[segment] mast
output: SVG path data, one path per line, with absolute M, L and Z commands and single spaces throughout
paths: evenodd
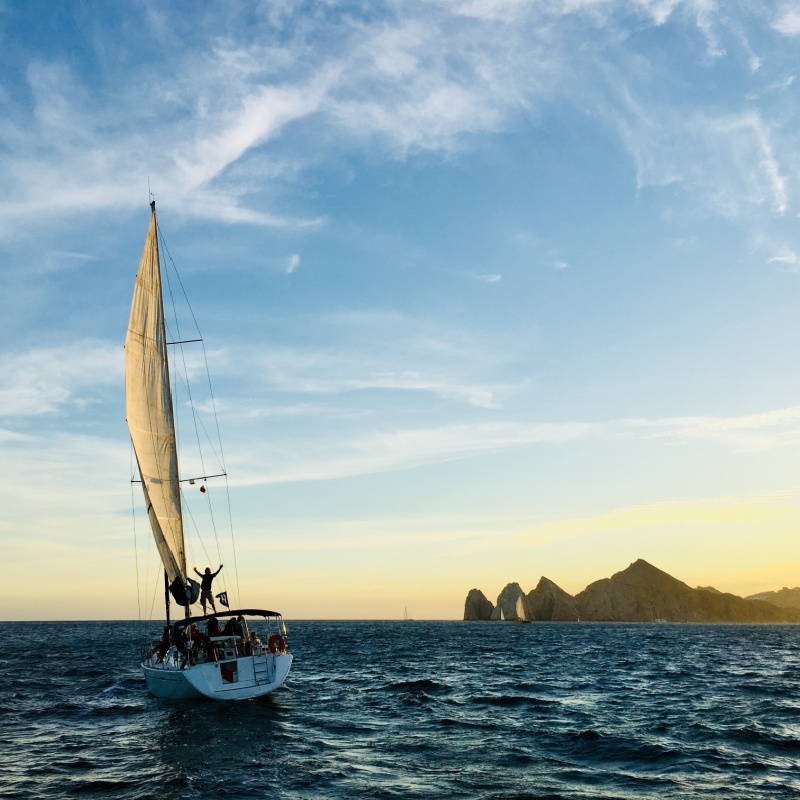
M 150 204 L 155 231 L 154 243 L 156 267 L 158 278 L 160 312 L 160 324 L 162 341 L 166 344 L 167 340 L 163 295 L 163 285 L 161 279 L 160 254 L 158 244 L 158 229 L 155 200 L 151 200 Z M 190 590 L 186 563 L 185 544 L 182 527 L 182 497 L 179 489 L 175 498 L 179 517 L 181 521 L 181 530 L 180 547 L 178 553 L 181 572 L 184 578 L 183 585 L 184 592 L 187 599 L 186 608 L 186 616 L 191 617 L 191 609 Z M 174 400 L 171 390 L 168 347 L 164 347 L 163 356 L 165 371 L 165 381 L 173 423 L 172 428 L 174 437 Z M 167 622 L 169 623 L 170 613 L 170 605 L 168 575 L 165 569 L 165 597 Z M 176 453 L 174 467 L 177 486 L 180 487 L 179 466 L 179 460 L 177 456 L 177 439 L 176 443 Z
M 160 306 L 160 327 L 161 339 L 166 345 L 167 341 L 160 262 L 160 256 L 158 244 L 158 230 L 155 199 L 150 203 L 155 231 L 153 244 L 155 252 L 155 266 L 158 278 L 158 298 Z M 181 521 L 181 530 L 180 547 L 178 552 L 181 571 L 184 577 L 188 579 L 186 564 L 185 547 L 182 528 L 182 497 L 179 490 L 175 498 L 178 514 Z M 172 420 L 172 431 L 174 437 L 174 401 L 171 390 L 168 347 L 164 346 L 163 351 L 163 358 L 165 370 L 165 388 L 168 395 L 168 399 Z M 177 485 L 180 486 L 179 463 L 176 446 L 174 469 Z
M 189 608 L 199 591 L 196 582 L 190 580 L 187 573 L 174 410 L 169 371 L 168 352 L 158 241 L 158 230 L 154 200 L 151 204 L 151 218 L 143 253 L 137 274 L 125 347 L 126 359 L 126 416 L 141 478 L 144 497 L 153 534 L 167 577 L 169 589 L 179 604 Z
M 170 606 L 169 583 L 169 579 L 166 570 L 164 572 L 165 605 L 166 621 L 167 625 L 171 625 L 170 616 Z

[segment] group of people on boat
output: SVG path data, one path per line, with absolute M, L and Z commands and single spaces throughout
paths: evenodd
M 155 664 L 162 663 L 173 645 L 182 659 L 181 668 L 198 660 L 202 654 L 209 660 L 217 660 L 219 656 L 219 637 L 233 638 L 236 647 L 237 655 L 252 655 L 264 646 L 256 631 L 248 631 L 247 624 L 243 617 L 239 615 L 228 620 L 223 628 L 215 615 L 207 620 L 205 633 L 200 630 L 195 622 L 185 626 L 164 625 L 161 640 L 155 645 L 150 654 L 157 656 Z

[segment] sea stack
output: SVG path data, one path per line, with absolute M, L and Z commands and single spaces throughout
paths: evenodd
M 540 580 L 536 588 L 527 594 L 527 602 L 534 621 L 579 621 L 580 618 L 575 598 L 559 587 L 554 582 L 543 576 Z
M 518 583 L 509 583 L 502 591 L 498 597 L 497 602 L 491 617 L 492 620 L 506 620 L 510 621 L 519 619 L 524 620 L 533 620 L 525 594 Z
M 491 619 L 494 608 L 493 604 L 489 601 L 481 591 L 477 589 L 472 589 L 468 594 L 465 603 L 464 620 L 469 621 L 487 621 Z

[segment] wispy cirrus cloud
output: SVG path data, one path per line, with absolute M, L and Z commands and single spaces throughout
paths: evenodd
M 787 265 L 787 268 L 793 268 L 797 266 L 800 260 L 795 252 L 788 248 L 782 248 L 778 254 L 768 259 L 768 263 L 778 263 Z
M 788 408 L 730 418 L 682 418 L 611 420 L 590 423 L 574 421 L 546 423 L 506 420 L 494 422 L 477 422 L 417 428 L 388 424 L 385 429 L 371 430 L 361 421 L 357 430 L 346 428 L 322 442 L 312 432 L 300 442 L 294 437 L 290 446 L 277 441 L 262 444 L 242 442 L 237 449 L 238 474 L 249 476 L 241 479 L 248 485 L 310 480 L 324 480 L 445 462 L 518 447 L 545 443 L 567 445 L 613 438 L 670 440 L 678 442 L 706 441 L 732 452 L 773 449 L 800 441 L 800 408 Z
M 232 485 L 247 486 L 310 480 L 326 480 L 409 468 L 470 457 L 482 453 L 497 452 L 513 447 L 541 443 L 561 443 L 576 440 L 599 428 L 589 424 L 574 423 L 554 424 L 477 423 L 423 428 L 398 428 L 342 439 L 331 448 L 329 442 L 322 450 L 309 442 L 306 448 L 294 446 L 290 452 L 274 444 L 269 453 L 268 463 L 264 463 L 264 449 L 240 451 L 237 456 L 241 478 L 233 479 Z M 297 452 L 303 452 L 305 456 L 298 458 Z
M 800 407 L 789 407 L 770 411 L 725 418 L 702 417 L 669 418 L 657 420 L 630 419 L 622 421 L 621 425 L 633 431 L 639 431 L 650 437 L 672 439 L 678 441 L 701 440 L 720 443 L 739 451 L 767 450 L 800 440 Z
M 673 108 L 645 108 L 628 96 L 627 105 L 630 113 L 616 116 L 620 133 L 637 165 L 637 181 L 640 189 L 649 186 L 682 185 L 699 193 L 707 207 L 723 217 L 738 218 L 746 209 L 761 206 L 778 215 L 784 215 L 788 206 L 788 192 L 787 179 L 776 156 L 770 128 L 757 112 L 747 111 L 731 116 L 712 117 L 707 113 L 682 114 Z
M 120 347 L 98 341 L 81 341 L 71 345 L 36 348 L 21 352 L 0 352 L 0 417 L 26 417 L 53 413 L 71 405 L 83 406 L 96 398 L 96 390 L 109 385 L 122 385 L 124 365 Z
M 505 398 L 519 388 L 508 383 L 504 370 L 508 363 L 518 361 L 532 345 L 497 334 L 489 337 L 436 320 L 393 311 L 377 310 L 369 312 L 338 313 L 314 318 L 313 341 L 292 346 L 277 342 L 265 342 L 263 347 L 249 349 L 233 359 L 224 354 L 212 360 L 211 369 L 223 371 L 228 379 L 234 379 L 250 397 L 266 393 L 332 395 L 359 392 L 411 392 L 435 396 L 456 403 L 486 409 L 500 409 Z M 299 322 L 306 338 L 313 326 Z
M 227 24 L 227 37 L 220 38 L 212 15 L 200 21 L 186 42 L 169 28 L 169 5 L 140 19 L 143 38 L 156 34 L 171 56 L 158 66 L 136 62 L 136 37 L 117 46 L 131 48 L 131 70 L 101 92 L 83 83 L 66 58 L 33 56 L 26 71 L 29 106 L 8 106 L 0 122 L 0 139 L 10 156 L 0 171 L 2 195 L 13 200 L 0 201 L 1 236 L 18 236 L 26 225 L 45 216 L 62 217 L 88 210 L 130 209 L 140 204 L 148 174 L 159 179 L 155 190 L 170 207 L 186 215 L 232 222 L 292 227 L 322 224 L 320 215 L 275 211 L 282 182 L 294 182 L 306 167 L 344 148 L 376 146 L 393 158 L 424 150 L 450 152 L 470 147 L 473 136 L 505 130 L 522 116 L 532 116 L 554 98 L 588 108 L 599 119 L 613 119 L 637 166 L 639 186 L 679 183 L 698 190 L 715 212 L 734 217 L 759 204 L 780 215 L 787 209 L 790 193 L 783 143 L 776 143 L 773 123 L 759 109 L 710 110 L 702 100 L 677 111 L 649 98 L 660 74 L 627 44 L 631 31 L 672 20 L 687 36 L 699 29 L 709 43 L 706 57 L 721 58 L 724 35 L 741 38 L 737 22 L 719 14 L 713 0 L 633 0 L 626 2 L 575 0 L 537 4 L 497 0 L 489 3 L 445 2 L 391 6 L 364 18 L 344 13 L 334 4 L 315 16 L 296 17 L 292 5 L 255 12 L 259 24 L 246 29 Z M 793 35 L 795 10 L 787 10 L 773 25 L 780 34 Z M 314 148 L 294 146 L 290 132 L 301 131 L 301 142 L 314 141 Z M 590 36 L 592 48 L 577 47 Z

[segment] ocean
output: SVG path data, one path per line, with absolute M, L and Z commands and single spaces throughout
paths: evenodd
M 0 623 L 0 797 L 29 799 L 80 796 L 103 798 L 488 798 L 797 798 L 800 794 L 800 625 L 601 624 L 597 623 L 335 622 L 289 621 L 288 643 L 296 661 L 285 686 L 261 700 L 236 703 L 160 701 L 147 693 L 137 662 L 144 638 L 160 634 L 159 623 L 119 622 Z

